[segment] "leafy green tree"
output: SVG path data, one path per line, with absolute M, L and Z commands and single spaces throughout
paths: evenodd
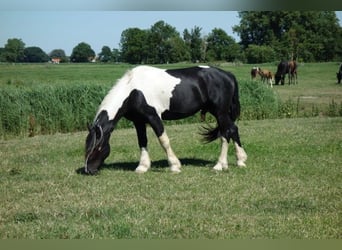
M 121 35 L 120 46 L 120 58 L 123 62 L 127 62 L 132 64 L 149 63 L 153 64 L 160 63 L 171 63 L 185 60 L 189 60 L 190 57 L 188 49 L 176 29 L 163 21 L 159 21 L 153 25 L 149 30 L 142 30 L 138 28 L 130 28 L 123 31 Z
M 5 54 L 5 48 L 0 48 L 0 62 L 5 62 L 6 61 Z
M 120 45 L 121 49 L 121 59 L 125 62 L 127 62 L 133 64 L 137 64 L 142 63 L 146 61 L 147 53 L 146 49 L 147 43 L 147 33 L 149 33 L 145 30 L 142 30 L 138 28 L 129 28 L 125 30 L 124 30 L 121 35 Z
M 148 36 L 147 42 L 148 52 L 148 63 L 167 63 L 172 61 L 172 58 L 170 57 L 170 53 L 172 49 L 172 45 L 171 40 L 176 37 L 180 37 L 179 33 L 176 30 L 176 28 L 168 24 L 163 21 L 158 21 L 153 25 L 149 31 Z
M 119 49 L 115 48 L 112 50 L 112 61 L 115 62 L 120 62 L 121 60 L 121 53 Z
M 80 42 L 73 50 L 70 58 L 71 60 L 71 62 L 78 62 L 76 63 L 84 62 L 88 62 L 92 60 L 95 56 L 95 52 L 92 49 L 90 45 L 84 42 Z
M 275 51 L 279 59 L 298 59 L 306 61 L 326 61 L 333 60 L 337 58 L 341 58 L 342 46 L 342 29 L 339 24 L 336 15 L 334 11 L 249 11 L 239 12 L 240 20 L 240 24 L 233 27 L 234 31 L 240 35 L 242 48 L 247 48 L 250 44 L 266 46 L 271 46 Z
M 53 50 L 49 53 L 50 59 L 55 58 L 60 58 L 62 63 L 67 62 L 68 60 L 67 56 L 66 55 L 64 50 L 60 49 L 55 49 Z
M 24 61 L 27 62 L 36 63 L 43 62 L 47 62 L 49 59 L 49 57 L 41 48 L 37 47 L 28 47 L 24 49 Z
M 24 52 L 25 44 L 21 39 L 13 38 L 14 39 L 9 39 L 8 38 L 7 43 L 5 46 L 4 56 L 7 62 L 22 62 L 24 59 Z
M 190 54 L 188 48 L 185 44 L 183 39 L 182 38 L 178 36 L 174 36 L 168 41 L 170 48 L 169 62 L 172 63 L 174 63 L 182 61 L 189 61 L 190 59 Z
M 102 62 L 108 62 L 112 61 L 112 57 L 113 57 L 111 50 L 108 46 L 103 46 L 101 51 L 99 55 L 99 60 Z
M 232 61 L 236 59 L 240 53 L 240 47 L 231 36 L 227 35 L 227 33 L 222 29 L 216 28 L 212 30 L 212 32 L 208 35 L 207 40 L 207 52 L 206 54 L 207 60 L 212 61 L 223 60 L 228 61 Z
M 247 62 L 253 64 L 257 63 L 261 63 L 270 62 L 275 60 L 275 52 L 273 48 L 269 46 L 255 45 L 251 44 L 247 49 L 246 47 L 245 54 Z
M 202 47 L 203 40 L 201 36 L 201 32 L 202 28 L 196 26 L 189 32 L 186 28 L 183 33 L 183 38 L 185 43 L 190 51 L 191 61 L 193 62 L 202 61 L 203 58 L 202 55 L 203 54 Z

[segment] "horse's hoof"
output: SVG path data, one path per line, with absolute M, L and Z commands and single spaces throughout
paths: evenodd
M 222 171 L 222 167 L 220 167 L 214 166 L 213 169 L 215 171 Z
M 139 173 L 144 173 L 148 171 L 148 168 L 146 166 L 140 165 L 135 169 L 135 172 L 141 174 Z
M 220 171 L 228 169 L 228 165 L 226 164 L 221 163 L 217 163 L 213 168 L 213 170 L 218 171 Z
M 179 166 L 171 166 L 170 169 L 172 173 L 180 173 L 181 171 Z
M 237 166 L 242 168 L 247 166 L 246 165 L 246 164 L 242 161 L 237 161 Z

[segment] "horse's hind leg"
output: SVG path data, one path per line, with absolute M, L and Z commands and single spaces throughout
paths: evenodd
M 216 164 L 213 168 L 215 170 L 220 171 L 226 169 L 228 169 L 227 152 L 228 154 L 228 142 L 226 138 L 222 136 L 221 139 L 221 152 L 218 160 Z
M 236 151 L 237 165 L 240 167 L 244 167 L 246 166 L 245 162 L 247 159 L 247 155 L 243 148 L 242 147 L 239 135 L 238 128 L 230 119 L 228 115 L 226 117 L 220 116 L 222 117 L 218 119 L 219 129 L 220 127 L 221 141 L 221 152 L 217 163 L 214 167 L 214 170 L 220 170 L 227 169 L 228 167 L 227 155 L 228 149 L 228 145 L 231 138 L 234 142 L 235 149 Z
M 229 142 L 230 138 L 226 136 L 229 133 L 227 133 L 229 126 L 230 121 L 228 117 L 229 117 L 229 115 L 224 113 L 218 116 L 217 115 L 218 130 L 221 140 L 221 151 L 218 160 L 216 164 L 213 168 L 214 170 L 221 171 L 225 169 L 228 169 L 228 162 L 227 158 Z
M 232 140 L 233 138 L 236 154 L 237 162 L 237 166 L 241 167 L 245 167 L 246 166 L 245 162 L 247 159 L 247 155 L 241 144 L 238 128 L 235 124 L 233 124 L 230 130 Z

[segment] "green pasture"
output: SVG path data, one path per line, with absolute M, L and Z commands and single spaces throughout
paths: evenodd
M 0 64 L 0 120 L 2 124 L 0 142 L 0 239 L 66 239 L 85 238 L 108 239 L 276 239 L 342 239 L 342 164 L 342 85 L 336 84 L 337 63 L 300 64 L 298 71 L 299 85 L 275 86 L 271 89 L 259 81 L 250 81 L 250 70 L 253 65 L 241 65 L 222 63 L 216 65 L 235 74 L 240 84 L 242 116 L 238 123 L 242 142 L 248 155 L 247 168 L 237 168 L 232 144 L 229 149 L 229 171 L 217 172 L 212 170 L 220 151 L 220 141 L 202 145 L 199 132 L 202 125 L 196 117 L 184 124 L 167 124 L 166 129 L 171 141 L 171 145 L 183 164 L 181 174 L 173 174 L 169 171 L 166 157 L 151 129 L 148 129 L 149 145 L 152 167 L 150 171 L 141 175 L 134 172 L 140 156 L 135 131 L 127 121 L 111 135 L 111 153 L 99 174 L 95 176 L 86 176 L 76 173 L 83 166 L 86 123 L 91 122 L 101 99 L 115 82 L 132 65 L 110 64 Z M 156 65 L 162 68 L 184 67 L 193 65 L 184 63 L 173 65 Z M 275 72 L 277 63 L 257 65 Z M 11 131 L 21 126 L 23 130 Z
M 247 168 L 237 168 L 232 145 L 229 150 L 229 171 L 215 172 L 211 169 L 217 159 L 220 148 L 219 141 L 202 145 L 198 132 L 201 124 L 190 124 L 166 126 L 174 150 L 183 164 L 181 174 L 174 174 L 169 171 L 165 155 L 151 129 L 147 130 L 150 140 L 149 149 L 152 160 L 152 169 L 144 174 L 136 174 L 133 170 L 137 166 L 139 157 L 135 131 L 131 129 L 122 129 L 114 131 L 111 138 L 111 153 L 98 176 L 83 176 L 75 171 L 83 165 L 83 149 L 86 132 L 38 136 L 32 138 L 16 139 L 0 142 L 0 203 L 0 238 L 35 239 L 75 238 L 176 239 L 327 239 L 341 239 L 342 235 L 342 181 L 341 163 L 342 159 L 342 118 L 307 118 L 280 119 L 238 122 L 241 138 L 248 156 Z

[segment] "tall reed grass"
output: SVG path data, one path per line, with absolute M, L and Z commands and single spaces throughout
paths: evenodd
M 87 123 L 91 121 L 102 98 L 106 93 L 107 89 L 101 85 L 81 84 L 73 85 L 52 85 L 36 86 L 33 88 L 18 88 L 9 86 L 0 90 L 0 120 L 1 124 L 0 131 L 1 137 L 5 137 L 11 135 L 23 135 L 48 134 L 58 132 L 68 132 L 82 130 L 86 127 Z
M 33 136 L 37 134 L 49 134 L 59 132 L 69 132 L 85 130 L 87 124 L 93 121 L 97 108 L 111 86 L 100 85 L 102 84 L 67 84 L 32 86 L 28 87 L 18 86 L 10 86 L 0 89 L 0 137 L 5 138 L 15 136 Z M 263 119 L 276 117 L 278 108 L 278 99 L 270 89 L 264 85 L 248 81 L 244 81 L 240 83 L 240 99 L 242 110 L 241 119 Z M 195 116 L 187 119 L 171 122 L 170 123 L 177 124 L 199 122 L 199 116 Z M 124 119 L 116 126 L 120 128 L 132 126 L 129 122 Z M 214 121 L 213 117 L 208 116 L 208 122 Z

